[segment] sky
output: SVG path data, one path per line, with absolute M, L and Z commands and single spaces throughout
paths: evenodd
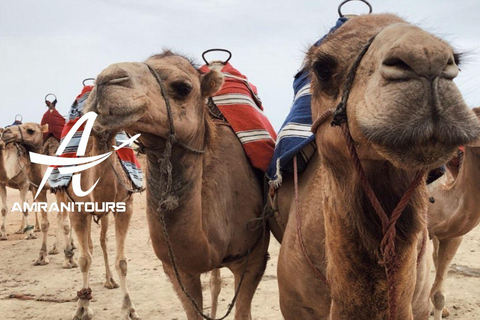
M 300 65 L 309 46 L 326 33 L 338 18 L 337 7 L 341 1 L 333 0 L 164 0 L 0 0 L 0 127 L 13 123 L 16 114 L 22 114 L 24 121 L 40 122 L 42 114 L 47 110 L 44 101 L 45 94 L 54 93 L 58 99 L 57 109 L 65 116 L 76 96 L 81 92 L 83 79 L 95 76 L 110 64 L 127 61 L 143 61 L 151 55 L 168 48 L 191 57 L 200 64 L 202 51 L 212 48 L 226 48 L 234 53 L 230 63 L 244 74 L 258 87 L 267 116 L 278 131 L 288 113 L 293 96 L 292 85 L 293 77 Z M 370 0 L 375 13 L 394 13 L 448 41 L 458 50 L 467 54 L 460 76 L 455 80 L 470 107 L 480 106 L 480 4 L 479 0 Z M 344 7 L 344 13 L 362 14 L 367 12 L 367 6 L 355 0 Z M 222 59 L 221 54 L 209 56 Z

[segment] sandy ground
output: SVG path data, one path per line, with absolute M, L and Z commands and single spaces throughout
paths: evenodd
M 70 319 L 76 307 L 76 302 L 54 302 L 24 301 L 8 298 L 12 294 L 28 295 L 35 298 L 58 299 L 75 299 L 77 289 L 81 289 L 81 275 L 78 268 L 69 270 L 62 269 L 63 254 L 50 255 L 50 265 L 34 267 L 32 263 L 36 258 L 41 245 L 40 232 L 36 240 L 23 240 L 24 235 L 13 234 L 19 227 L 21 220 L 20 213 L 13 213 L 8 216 L 7 231 L 10 235 L 8 241 L 0 242 L 0 319 Z M 128 275 L 127 279 L 132 299 L 142 319 L 185 319 L 181 305 L 163 271 L 159 260 L 155 257 L 149 239 L 145 213 L 145 195 L 135 195 L 135 211 L 127 240 Z M 467 235 L 455 259 L 447 281 L 448 289 L 448 301 L 452 314 L 448 319 L 480 320 L 480 229 L 478 228 Z M 91 287 L 93 291 L 92 307 L 96 319 L 106 320 L 120 319 L 122 298 L 120 289 L 109 290 L 103 287 L 104 279 L 104 267 L 99 240 L 100 226 L 93 225 L 94 256 L 93 265 L 91 271 Z M 256 320 L 282 319 L 279 309 L 276 267 L 279 245 L 276 241 L 272 239 L 270 249 L 271 259 L 268 264 L 266 272 L 254 298 L 252 313 Z M 219 316 L 226 309 L 233 295 L 233 277 L 227 269 L 222 270 L 223 285 L 220 299 Z M 110 262 L 114 261 L 115 251 L 114 229 L 111 225 L 109 232 L 109 246 Z M 48 242 L 49 250 L 55 239 L 56 219 L 52 213 Z M 8 201 L 10 206 L 15 201 L 19 201 L 18 191 L 9 189 Z M 204 290 L 205 309 L 208 313 L 210 305 L 209 290 Z M 203 278 L 204 288 L 208 288 L 208 276 Z M 111 265 L 116 280 L 118 279 L 113 265 Z M 50 194 L 49 201 L 54 199 Z M 228 319 L 234 319 L 232 314 Z

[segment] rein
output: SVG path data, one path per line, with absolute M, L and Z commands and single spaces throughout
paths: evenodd
M 317 119 L 313 124 L 311 130 L 314 134 L 322 123 L 326 122 L 333 114 L 332 126 L 340 126 L 342 130 L 350 155 L 353 161 L 356 172 L 360 180 L 362 186 L 382 224 L 383 237 L 380 244 L 380 251 L 382 259 L 379 263 L 384 266 L 387 278 L 387 283 L 389 314 L 388 320 L 396 320 L 397 300 L 395 275 L 399 264 L 395 246 L 396 230 L 396 223 L 405 209 L 414 192 L 423 181 L 423 172 L 418 172 L 403 195 L 390 217 L 385 212 L 374 191 L 369 182 L 356 151 L 355 144 L 350 132 L 347 120 L 347 103 L 355 78 L 358 68 L 363 58 L 376 37 L 376 34 L 368 41 L 359 54 L 348 72 L 346 81 L 343 90 L 342 98 L 336 109 L 329 109 Z M 423 255 L 425 238 L 423 239 L 422 248 L 417 259 L 417 264 L 419 258 Z M 310 260 L 307 255 L 308 263 L 313 265 Z M 294 158 L 294 165 L 296 165 L 296 158 Z M 306 255 L 302 242 L 302 249 Z M 298 186 L 295 186 L 297 192 Z
M 198 150 L 178 140 L 176 134 L 170 102 L 169 96 L 164 84 L 159 75 L 150 65 L 145 64 L 156 80 L 159 85 L 161 94 L 165 102 L 169 124 L 169 133 L 165 148 L 163 152 L 163 157 L 160 158 L 158 149 L 149 149 L 144 146 L 140 147 L 148 153 L 152 152 L 157 155 L 158 159 L 157 161 L 160 165 L 160 175 L 159 179 L 161 183 L 160 188 L 160 199 L 158 203 L 157 211 L 160 215 L 160 221 L 162 226 L 162 230 L 168 251 L 168 255 L 178 284 L 180 288 L 198 314 L 203 318 L 207 320 L 223 320 L 230 314 L 235 304 L 237 298 L 246 273 L 249 259 L 252 248 L 247 251 L 245 261 L 245 266 L 234 295 L 225 315 L 220 318 L 214 319 L 203 313 L 197 302 L 187 291 L 181 280 L 180 274 L 173 248 L 166 225 L 165 216 L 166 213 L 174 210 L 179 207 L 178 197 L 172 194 L 172 186 L 173 180 L 172 175 L 173 167 L 171 161 L 173 144 L 177 144 L 189 152 L 200 155 L 204 154 L 207 149 Z

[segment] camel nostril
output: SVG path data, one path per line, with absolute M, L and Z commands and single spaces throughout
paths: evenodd
M 446 79 L 451 80 L 458 76 L 460 70 L 455 62 L 454 58 L 453 57 L 449 59 L 445 67 L 442 72 L 441 76 Z
M 119 84 L 127 81 L 131 78 L 127 76 L 125 77 L 117 78 L 107 81 L 106 84 L 113 85 L 111 84 L 115 85 L 113 84 Z
M 388 80 L 393 80 L 395 81 L 400 80 L 398 81 L 408 80 L 415 76 L 415 73 L 411 66 L 402 59 L 398 57 L 393 56 L 387 58 L 383 60 L 381 69 L 381 73 L 384 78 Z
M 122 68 L 118 67 L 115 68 L 107 69 L 98 76 L 96 82 L 97 83 L 101 86 L 106 85 L 121 85 L 128 86 L 128 83 L 131 79 L 127 71 Z
M 388 57 L 390 58 L 386 58 L 383 62 L 383 65 L 389 67 L 396 68 L 400 70 L 408 71 L 412 71 L 412 69 L 406 62 L 401 59 L 397 57 Z

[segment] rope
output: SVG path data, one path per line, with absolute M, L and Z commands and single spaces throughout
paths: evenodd
M 295 212 L 296 216 L 297 234 L 302 251 L 302 252 L 310 267 L 316 276 L 320 279 L 328 286 L 329 286 L 328 280 L 326 278 L 319 269 L 315 266 L 313 262 L 310 258 L 308 254 L 304 243 L 301 225 L 301 219 L 300 214 L 301 212 L 299 204 L 298 187 L 298 177 L 297 162 L 297 158 L 295 155 L 293 159 L 294 171 L 294 180 L 295 202 Z
M 407 205 L 414 192 L 423 180 L 423 172 L 418 172 L 399 202 L 389 218 L 385 212 L 367 178 L 359 159 L 347 123 L 341 125 L 350 155 L 353 160 L 356 171 L 360 179 L 362 186 L 370 201 L 375 211 L 381 220 L 383 232 L 383 237 L 380 244 L 380 249 L 383 259 L 380 263 L 384 265 L 387 277 L 389 312 L 389 319 L 393 320 L 396 319 L 396 291 L 395 274 L 398 268 L 398 259 L 395 248 L 396 228 L 396 223 Z

